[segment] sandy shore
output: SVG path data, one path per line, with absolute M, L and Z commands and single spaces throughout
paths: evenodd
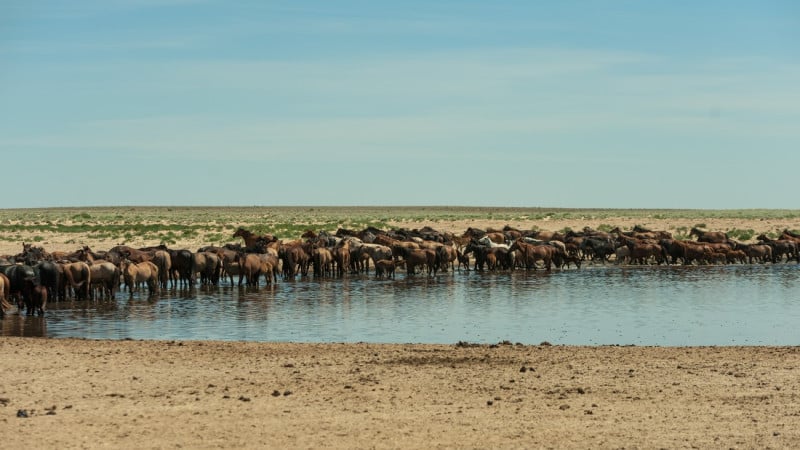
M 688 447 L 711 448 L 791 448 L 800 446 L 800 347 L 719 347 L 675 348 L 620 347 L 399 345 L 120 341 L 20 338 L 0 338 L 3 380 L 0 386 L 0 423 L 5 448 L 321 448 L 579 448 Z

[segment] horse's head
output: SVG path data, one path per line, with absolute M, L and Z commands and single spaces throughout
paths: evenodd
M 465 255 L 466 253 L 475 252 L 479 252 L 486 248 L 486 246 L 482 244 L 476 239 L 472 238 L 466 247 L 464 251 Z
M 480 245 L 491 246 L 492 244 L 492 242 L 488 236 L 484 236 L 478 239 L 477 238 L 477 243 L 482 244 Z

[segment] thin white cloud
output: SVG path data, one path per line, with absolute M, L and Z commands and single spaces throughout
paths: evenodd
M 76 41 L 64 40 L 58 42 L 31 40 L 5 40 L 0 48 L 0 54 L 5 54 L 9 56 L 23 55 L 28 56 L 34 56 L 82 53 L 102 51 L 154 50 L 172 50 L 187 49 L 194 43 L 188 38 L 176 38 L 167 39 L 139 39 L 135 40 L 125 39 L 93 41 L 80 40 Z
M 54 1 L 39 1 L 35 2 L 23 1 L 5 6 L 9 19 L 18 20 L 45 20 L 49 19 L 68 20 L 102 16 L 112 13 L 127 13 L 138 10 L 174 6 L 179 6 L 205 3 L 209 0 L 97 0 L 63 1 Z
M 639 53 L 548 48 L 464 51 L 381 58 L 366 57 L 337 61 L 287 61 L 216 60 L 149 62 L 113 61 L 76 66 L 71 81 L 99 101 L 110 92 L 135 104 L 146 97 L 155 103 L 138 114 L 112 112 L 113 119 L 79 110 L 65 131 L 25 136 L 6 129 L 0 147 L 61 147 L 119 151 L 149 157 L 161 157 L 239 160 L 312 160 L 341 157 L 382 158 L 396 151 L 411 157 L 438 155 L 524 154 L 526 148 L 586 155 L 593 148 L 641 148 L 644 144 L 675 139 L 729 142 L 732 137 L 751 138 L 766 136 L 800 140 L 795 121 L 800 114 L 800 89 L 795 84 L 800 68 L 784 64 L 780 72 L 774 74 L 768 62 L 722 61 L 686 68 L 666 58 Z M 654 67 L 670 67 L 671 73 L 640 74 Z

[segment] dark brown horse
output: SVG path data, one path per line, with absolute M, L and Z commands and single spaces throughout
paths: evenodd
M 26 314 L 29 316 L 36 314 L 40 316 L 44 315 L 46 303 L 47 303 L 47 289 L 43 286 L 34 282 L 34 279 L 26 277 L 23 289 L 23 296 L 26 308 Z
M 695 227 L 690 230 L 690 236 L 697 236 L 697 242 L 718 243 L 724 243 L 728 241 L 728 236 L 723 232 L 716 232 L 702 231 Z
M 153 253 L 147 250 L 143 250 L 134 248 L 126 245 L 118 245 L 112 248 L 107 252 L 119 254 L 122 259 L 127 259 L 134 263 L 138 263 L 152 260 L 153 256 Z
M 782 233 L 779 239 L 784 240 L 791 241 L 800 246 L 800 236 L 793 232 L 787 229 L 785 229 Z M 798 257 L 798 262 L 800 262 L 800 254 Z
M 469 227 L 461 236 L 465 238 L 478 239 L 484 236 L 487 232 L 484 230 L 477 228 Z
M 272 234 L 258 235 L 240 226 L 234 233 L 232 238 L 240 237 L 244 240 L 246 248 L 253 248 L 260 243 L 263 243 L 264 245 L 268 244 L 277 240 Z
M 775 240 L 770 238 L 764 234 L 760 234 L 756 239 L 773 248 L 773 263 L 778 263 L 785 255 L 788 261 L 793 258 L 798 259 L 798 244 L 795 240 L 787 239 L 783 239 Z
M 783 234 L 787 236 L 794 237 L 792 238 L 800 239 L 800 234 L 794 232 L 787 229 L 784 229 Z

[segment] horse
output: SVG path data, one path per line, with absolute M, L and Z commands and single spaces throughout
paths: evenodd
M 74 290 L 75 298 L 80 299 L 88 299 L 90 294 L 91 284 L 91 271 L 89 266 L 86 262 L 78 261 L 80 262 L 67 263 L 61 265 L 64 275 L 63 282 L 59 282 L 59 290 L 63 287 L 64 291 L 70 288 Z
M 787 258 L 787 262 L 794 258 L 798 259 L 798 244 L 796 241 L 787 239 L 773 240 L 764 234 L 760 234 L 756 239 L 773 248 L 773 263 L 776 263 L 780 261 L 785 254 Z
M 118 245 L 107 251 L 119 254 L 121 258 L 124 258 L 136 263 L 153 260 L 153 255 L 150 251 L 137 249 L 126 245 Z
M 242 227 L 239 227 L 232 236 L 233 238 L 240 237 L 244 240 L 246 247 L 250 248 L 254 247 L 259 244 L 259 240 L 263 240 L 265 244 L 278 240 L 272 234 L 258 235 L 251 232 Z
M 382 259 L 375 262 L 375 274 L 376 278 L 382 278 L 384 275 L 388 278 L 395 278 L 395 270 L 398 265 L 402 265 L 404 263 L 403 261 L 397 262 L 391 259 Z
M 457 260 L 458 252 L 454 246 L 450 245 L 441 245 L 440 247 L 436 248 L 438 263 L 442 271 L 445 272 L 451 267 L 455 272 L 455 261 Z
M 484 271 L 484 266 L 488 266 L 488 270 L 494 270 L 496 263 L 496 257 L 490 252 L 492 248 L 479 242 L 475 239 L 472 239 L 468 245 L 464 248 L 463 256 L 467 258 L 468 262 L 468 254 L 472 253 L 475 259 L 474 263 L 473 270 L 478 271 Z
M 522 260 L 525 266 L 526 270 L 535 269 L 536 267 L 536 262 L 541 260 L 544 264 L 546 270 L 550 272 L 553 258 L 556 252 L 556 247 L 548 245 L 537 245 L 529 244 L 520 239 L 513 241 L 510 251 L 519 251 L 522 256 Z
M 10 282 L 7 276 L 0 271 L 0 318 L 2 318 L 6 309 L 10 308 L 12 305 L 6 300 L 9 296 L 10 292 Z
M 93 288 L 97 289 L 97 297 L 101 298 L 114 299 L 116 290 L 118 290 L 121 273 L 120 269 L 112 263 L 107 261 L 98 260 L 98 261 L 89 266 L 91 278 L 91 284 Z
M 134 288 L 138 289 L 139 285 L 143 282 L 147 283 L 149 293 L 154 294 L 158 289 L 159 284 L 158 271 L 158 267 L 150 261 L 144 261 L 140 263 L 133 263 L 125 259 L 120 267 L 125 283 L 128 286 L 129 294 L 133 296 Z
M 267 285 L 272 284 L 273 278 L 273 264 L 262 258 L 262 255 L 251 253 L 246 253 L 242 252 L 238 254 L 238 259 L 239 279 L 238 284 L 240 287 L 244 279 L 247 286 L 254 287 L 258 287 L 259 276 L 264 275 Z
M 493 248 L 503 248 L 508 250 L 510 247 L 502 241 L 498 243 L 496 239 L 492 239 L 492 233 L 490 233 L 476 240 L 479 244 Z
M 690 236 L 697 236 L 697 242 L 716 243 L 723 243 L 728 242 L 728 236 L 723 232 L 716 232 L 702 231 L 695 227 L 690 230 Z
M 26 308 L 26 314 L 29 316 L 36 314 L 40 316 L 44 316 L 45 308 L 48 296 L 46 287 L 35 283 L 35 279 L 31 277 L 25 279 L 25 283 L 23 288 L 24 294 L 23 296 Z
M 350 267 L 351 253 L 349 241 L 341 240 L 332 250 L 332 255 L 335 263 L 338 276 L 343 276 Z
M 461 237 L 464 238 L 477 239 L 482 237 L 486 235 L 487 231 L 477 228 L 469 227 L 462 235 Z
M 462 265 L 468 273 L 470 270 L 469 264 L 470 260 L 468 255 L 466 255 L 459 250 L 456 250 L 457 254 L 458 267 L 457 268 L 460 272 Z
M 437 262 L 436 251 L 429 249 L 411 249 L 403 248 L 399 256 L 402 256 L 403 260 L 402 261 L 405 265 L 407 275 L 415 275 L 415 266 L 422 266 L 427 267 L 427 274 L 429 277 L 432 273 L 435 276 L 438 269 Z M 374 261 L 375 263 L 383 259 L 391 259 L 391 253 L 388 258 L 384 258 Z

